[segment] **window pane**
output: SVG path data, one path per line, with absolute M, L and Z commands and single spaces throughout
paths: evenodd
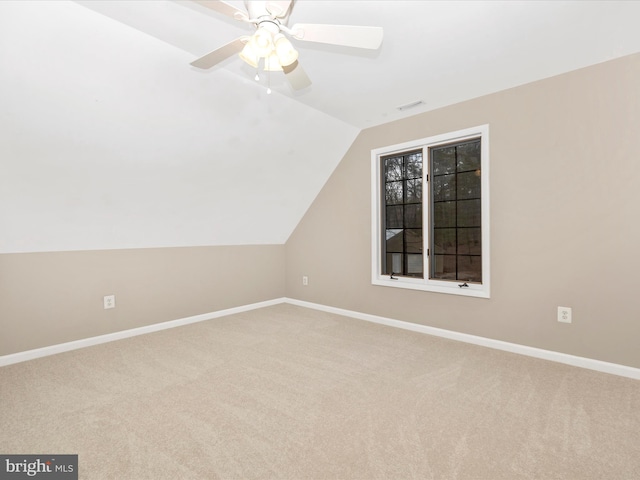
M 388 158 L 384 160 L 385 174 L 385 181 L 389 182 L 390 181 L 402 180 L 403 176 L 403 157 L 401 156 L 399 157 L 394 157 Z
M 409 228 L 422 228 L 422 204 L 411 204 L 409 205 L 405 205 L 404 210 L 404 227 Z
M 481 228 L 459 228 L 457 234 L 457 253 L 461 255 L 481 255 Z
M 481 187 L 480 176 L 475 173 L 475 171 L 457 174 L 457 195 L 459 200 L 461 199 L 480 198 L 480 189 Z
M 457 150 L 457 171 L 461 172 L 473 170 L 479 172 L 480 166 L 480 140 L 476 140 L 474 141 L 458 145 Z
M 386 228 L 403 228 L 403 206 L 401 205 L 399 206 L 390 206 L 386 207 Z
M 438 228 L 445 227 L 456 227 L 456 202 L 449 201 L 451 202 L 439 202 L 434 204 L 433 223 L 434 227 Z
M 419 179 L 406 180 L 406 186 L 405 190 L 406 194 L 406 203 L 417 203 L 422 201 L 422 180 L 420 177 Z
M 403 233 L 403 229 L 386 229 L 386 252 L 402 252 L 404 239 Z
M 441 279 L 446 280 L 456 280 L 456 255 L 435 255 L 434 258 L 433 278 Z
M 465 200 L 457 202 L 458 205 L 457 210 L 457 223 L 458 227 L 481 227 L 481 201 L 479 200 Z
M 436 177 L 433 177 L 432 185 L 433 191 L 433 200 L 437 201 L 454 200 L 456 191 L 455 188 L 455 173 L 450 175 L 444 175 Z
M 433 244 L 434 254 L 456 254 L 456 228 L 446 228 L 444 229 L 434 229 L 433 236 Z
M 407 274 L 414 276 L 422 276 L 423 268 L 423 259 L 422 255 L 416 254 L 406 254 L 407 264 Z
M 404 229 L 405 235 L 405 240 L 406 252 L 415 253 L 423 253 L 423 234 L 422 229 Z
M 482 280 L 481 261 L 481 256 L 458 256 L 458 280 L 473 282 L 479 282 Z
M 422 227 L 422 191 L 423 187 L 422 162 L 422 150 L 415 150 L 410 152 L 383 158 L 385 198 L 383 204 L 385 215 L 385 236 L 383 257 L 383 273 L 388 274 L 393 272 L 400 275 L 422 276 L 423 264 L 422 256 L 424 247 L 424 243 Z
M 432 150 L 432 175 L 436 176 L 455 172 L 456 170 L 455 147 L 443 147 Z
M 403 203 L 403 181 L 395 181 L 393 182 L 386 183 L 386 204 L 389 205 L 399 204 Z
M 431 148 L 430 153 L 430 173 L 432 177 L 430 196 L 433 202 L 431 211 L 432 217 L 431 230 L 432 264 L 430 268 L 433 278 L 450 280 L 481 281 L 481 273 L 480 269 L 482 248 L 481 241 L 481 194 L 480 155 L 481 151 L 479 138 L 444 147 Z
M 405 174 L 407 179 L 422 178 L 422 153 L 415 153 L 405 156 L 406 169 Z
M 393 273 L 398 274 L 402 274 L 402 257 L 403 257 L 401 253 L 386 253 L 386 269 L 384 274 L 389 274 Z

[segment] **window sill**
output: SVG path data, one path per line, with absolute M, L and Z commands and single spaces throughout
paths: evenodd
M 438 284 L 426 283 L 422 280 L 409 279 L 405 278 L 399 278 L 396 280 L 392 280 L 386 277 L 378 277 L 372 279 L 372 285 L 422 291 L 480 298 L 490 298 L 490 293 L 487 286 L 479 285 L 469 285 L 468 287 L 460 288 L 458 283 L 452 282 L 448 285 L 449 282 L 443 282 Z

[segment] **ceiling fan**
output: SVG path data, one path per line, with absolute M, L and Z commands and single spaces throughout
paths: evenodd
M 276 1 L 245 1 L 246 12 L 230 4 L 220 0 L 193 0 L 198 4 L 240 21 L 253 24 L 256 30 L 253 35 L 239 37 L 196 60 L 190 65 L 207 70 L 236 53 L 247 63 L 257 69 L 261 67 L 266 71 L 283 71 L 292 88 L 297 91 L 308 87 L 311 81 L 298 62 L 298 54 L 288 37 L 296 40 L 369 49 L 378 49 L 384 36 L 382 27 L 320 24 L 296 24 L 291 27 L 287 26 L 294 0 Z

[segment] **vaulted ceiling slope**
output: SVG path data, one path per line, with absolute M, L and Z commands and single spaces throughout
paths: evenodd
M 0 1 L 0 253 L 18 252 L 175 246 L 284 243 L 361 129 L 640 51 L 640 2 L 574 2 L 299 1 L 294 4 L 290 22 L 382 26 L 386 36 L 378 52 L 299 42 L 300 62 L 314 83 L 307 89 L 293 93 L 281 73 L 273 73 L 268 80 L 274 94 L 266 95 L 266 77 L 256 83 L 252 69 L 236 57 L 204 72 L 188 65 L 196 58 L 252 30 L 247 26 L 188 1 Z M 422 99 L 423 105 L 401 112 L 396 107 Z M 242 2 L 228 2 L 243 9 Z

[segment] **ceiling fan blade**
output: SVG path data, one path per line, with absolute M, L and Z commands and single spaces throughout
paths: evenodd
M 298 40 L 370 49 L 377 49 L 381 45 L 383 37 L 383 31 L 382 27 L 361 26 L 335 25 L 314 24 L 297 24 L 290 28 L 294 37 Z
M 286 77 L 291 86 L 295 90 L 301 90 L 311 85 L 311 81 L 304 70 L 302 68 L 297 60 L 290 65 L 282 67 Z
M 206 69 L 210 68 L 242 50 L 245 44 L 245 37 L 240 37 L 192 62 L 191 65 L 199 68 Z
M 192 0 L 195 2 L 205 7 L 232 18 L 239 20 L 247 20 L 248 18 L 247 12 L 241 10 L 232 5 L 220 0 Z
M 292 2 L 291 0 L 276 1 L 275 0 L 266 2 L 266 8 L 268 12 L 275 16 L 279 18 L 285 17 L 288 13 Z

